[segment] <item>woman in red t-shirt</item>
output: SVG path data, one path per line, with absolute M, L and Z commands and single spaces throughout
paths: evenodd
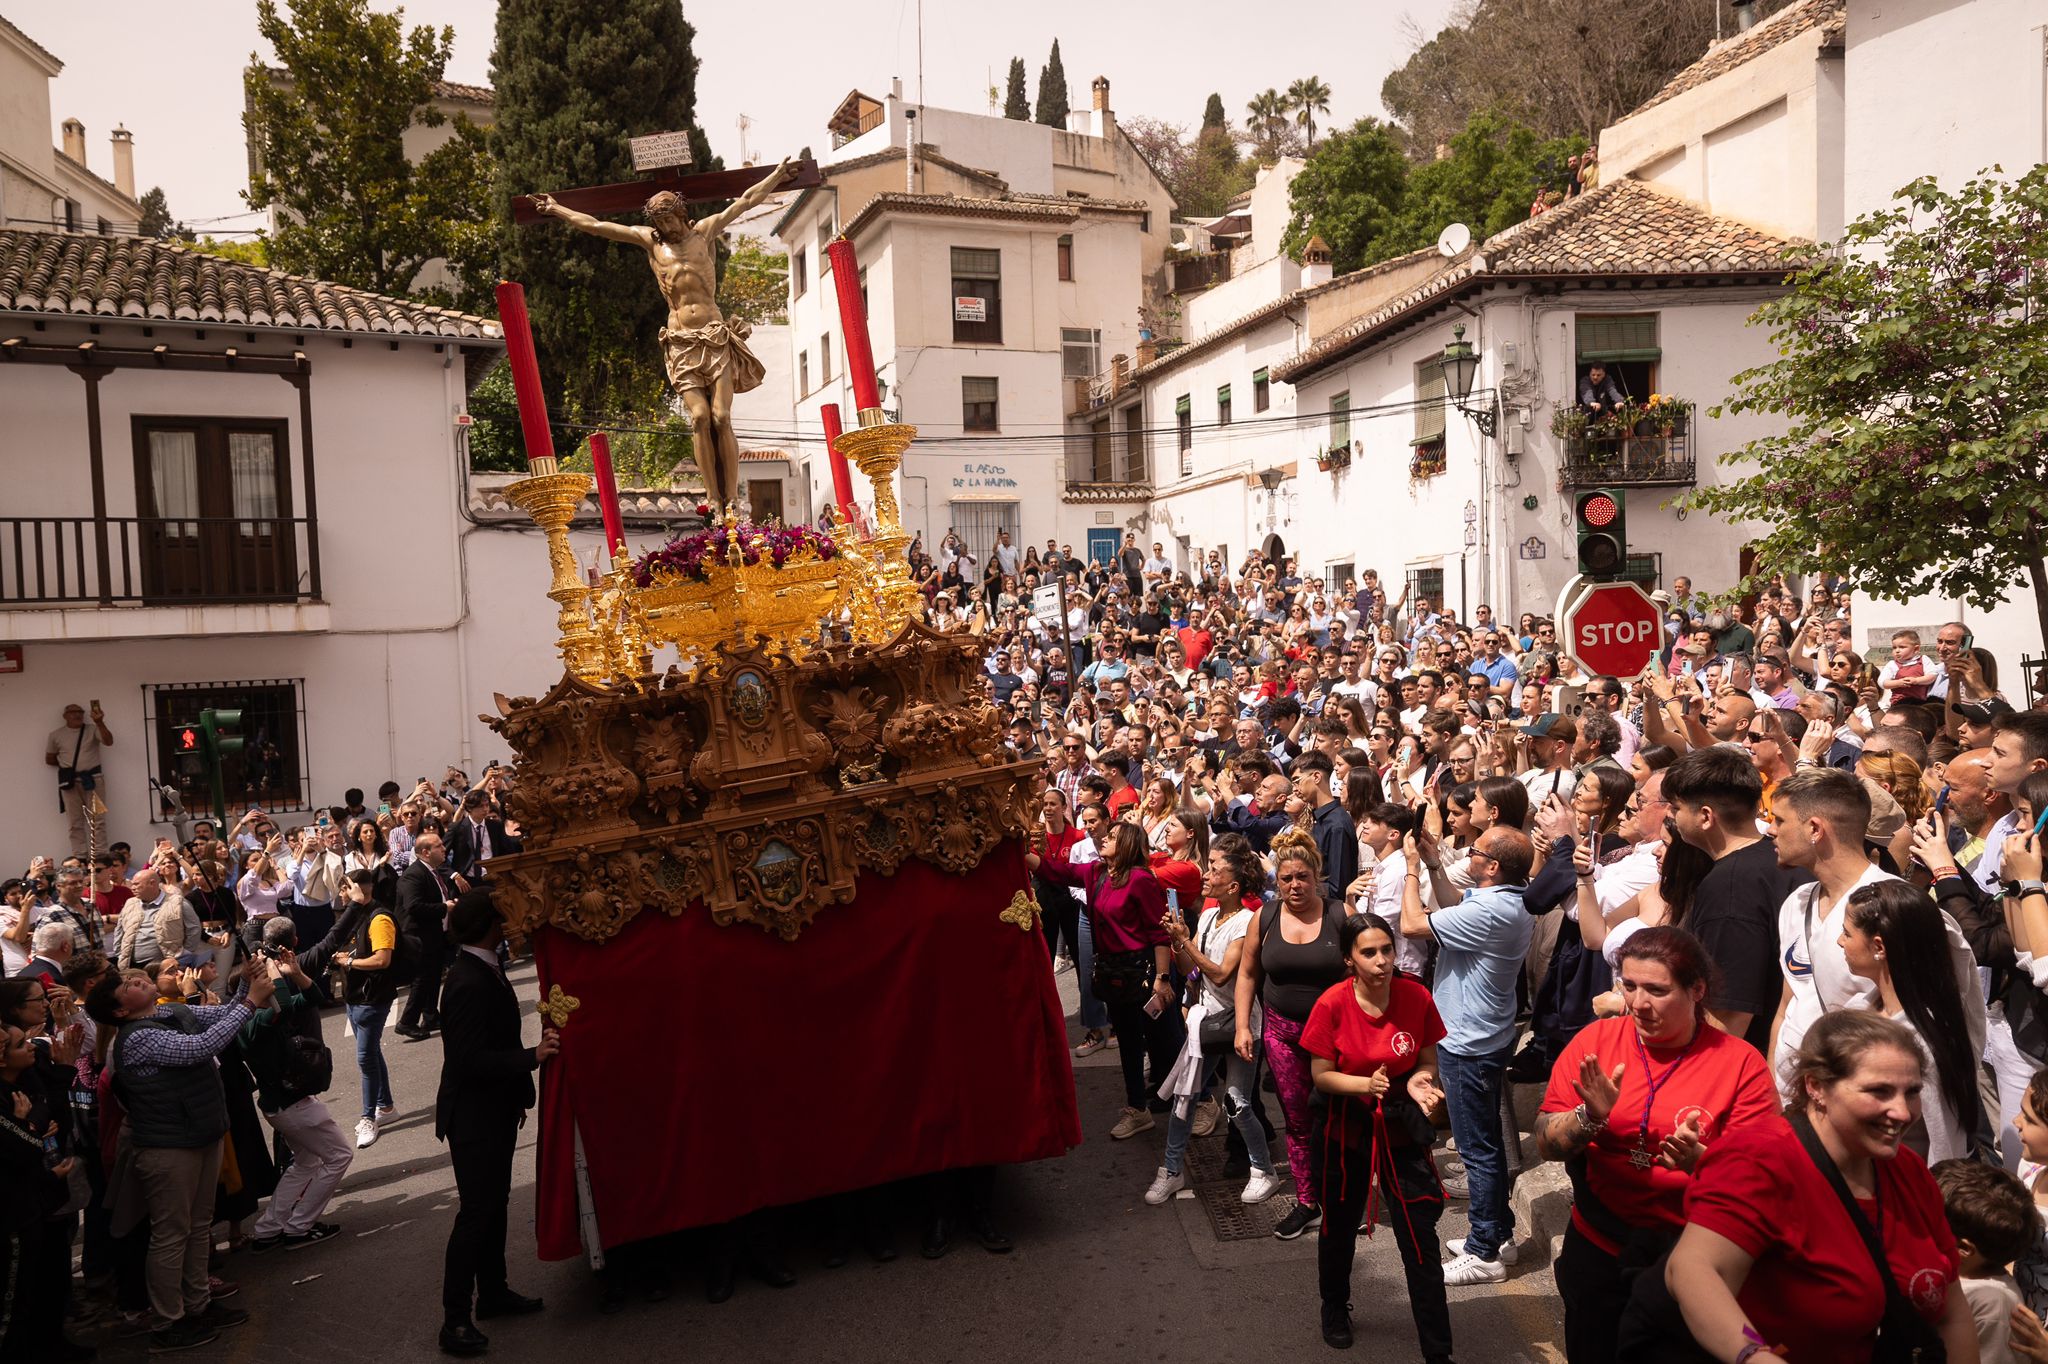
M 1338 942 L 1352 975 L 1321 994 L 1301 1034 L 1300 1044 L 1310 1055 L 1313 1084 L 1326 1105 L 1315 1139 L 1321 1146 L 1319 1203 L 1323 1211 L 1318 1258 L 1322 1329 L 1325 1342 L 1340 1349 L 1351 1346 L 1350 1287 L 1357 1234 L 1364 1219 L 1368 1233 L 1377 1202 L 1384 1199 L 1400 1250 L 1421 1351 L 1430 1363 L 1449 1360 L 1453 1344 L 1437 1231 L 1445 1197 L 1431 1154 L 1433 1131 L 1430 1116 L 1442 1101 L 1435 1047 L 1446 1031 L 1428 989 L 1395 969 L 1393 930 L 1382 917 L 1358 912 L 1345 919 Z
M 1831 1011 L 1808 1031 L 1793 1065 L 1791 1121 L 1750 1124 L 1717 1142 L 1700 1163 L 1686 1196 L 1687 1225 L 1667 1264 L 1666 1281 L 1692 1335 L 1714 1358 L 1741 1364 L 1823 1360 L 1843 1364 L 1871 1361 L 1888 1294 L 1865 1240 L 1820 1162 L 1832 1166 L 1881 1243 L 1889 1274 L 1903 1297 L 1944 1343 L 1952 1362 L 1977 1358 L 1974 1320 L 1958 1284 L 1958 1253 L 1937 1186 L 1920 1157 L 1899 1141 L 1919 1113 L 1925 1078 L 1922 1054 L 1910 1029 L 1878 1013 L 1845 1009 Z
M 1733 1128 L 1778 1119 L 1777 1095 L 1767 1065 L 1755 1048 L 1707 1022 L 1702 1008 L 1710 962 L 1702 943 L 1681 928 L 1655 927 L 1638 931 L 1621 950 L 1617 984 L 1627 1009 L 1622 1016 L 1595 1021 L 1568 1040 L 1555 1066 L 1534 1129 L 1543 1158 L 1565 1162 L 1574 1186 L 1573 1214 L 1553 1270 L 1565 1313 L 1565 1351 L 1570 1364 L 1610 1364 L 1632 1276 L 1674 1243 L 1684 1224 L 1684 1194 L 1701 1151 Z
M 1191 928 L 1198 921 L 1203 902 L 1204 870 L 1208 863 L 1209 830 L 1206 819 L 1197 812 L 1178 811 L 1168 817 L 1154 843 L 1156 848 L 1148 856 L 1148 866 L 1163 889 L 1177 896 L 1181 919 Z

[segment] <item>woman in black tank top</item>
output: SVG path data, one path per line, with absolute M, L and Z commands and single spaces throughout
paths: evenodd
M 1289 830 L 1272 840 L 1279 903 L 1266 907 L 1246 940 L 1237 983 L 1237 1050 L 1246 1060 L 1255 1057 L 1255 1043 L 1250 1027 L 1254 997 L 1262 1003 L 1264 1049 L 1285 1118 L 1290 1169 L 1296 1184 L 1296 1205 L 1274 1229 L 1280 1239 L 1295 1239 L 1321 1218 L 1314 1191 L 1318 1188 L 1310 1105 L 1313 1092 L 1309 1055 L 1298 1045 L 1301 1032 L 1320 994 L 1350 974 L 1338 943 L 1345 907 L 1322 900 L 1322 862 L 1310 835 Z

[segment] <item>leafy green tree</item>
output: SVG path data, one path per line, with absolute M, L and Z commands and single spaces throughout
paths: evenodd
M 257 0 L 258 31 L 279 59 L 281 75 L 253 60 L 245 75 L 245 122 L 258 150 L 246 202 L 253 208 L 275 210 L 278 225 L 268 247 L 277 268 L 388 294 L 411 294 L 428 263 L 444 258 L 461 278 L 458 300 L 474 307 L 485 293 L 489 275 L 473 246 L 490 214 L 491 163 L 483 133 L 459 115 L 453 121 L 451 139 L 413 166 L 402 141 L 411 126 L 439 127 L 448 121 L 429 102 L 450 56 L 452 28 L 402 30 L 399 14 L 372 13 L 364 0 L 287 0 L 288 19 L 274 0 Z
M 628 137 L 664 131 L 688 131 L 696 171 L 722 168 L 696 122 L 694 33 L 675 0 L 613 0 L 602 6 L 564 6 L 552 0 L 500 0 L 492 62 L 497 121 L 494 133 L 499 175 L 494 200 L 504 206 L 514 194 L 631 180 Z M 516 227 L 502 219 L 498 237 L 505 277 L 525 284 L 545 390 L 552 405 L 570 413 L 654 412 L 666 382 L 656 338 L 668 312 L 641 253 L 548 223 Z M 692 205 L 692 212 L 709 211 L 714 205 Z
M 1290 186 L 1291 219 L 1282 240 L 1282 250 L 1297 258 L 1310 237 L 1319 234 L 1332 249 L 1333 267 L 1340 274 L 1399 253 L 1397 232 L 1406 192 L 1409 169 L 1396 134 L 1389 126 L 1369 117 L 1360 120 L 1349 129 L 1330 135 L 1307 161 Z
M 1329 86 L 1317 77 L 1311 76 L 1293 81 L 1284 97 L 1286 107 L 1292 111 L 1296 122 L 1305 129 L 1307 145 L 1313 149 L 1315 138 L 1315 118 L 1317 114 L 1329 114 L 1331 91 Z
M 1202 128 L 1228 130 L 1226 114 L 1220 93 L 1211 93 L 1208 97 L 1202 118 Z
M 1479 113 L 1449 142 L 1448 155 L 1411 167 L 1402 204 L 1385 238 L 1385 256 L 1430 246 L 1449 223 L 1463 222 L 1480 241 L 1528 217 L 1530 204 L 1543 187 L 1563 188 L 1568 178 L 1568 159 L 1587 146 L 1582 136 L 1542 140 L 1535 131 L 1496 114 Z
M 1263 160 L 1272 160 L 1286 127 L 1287 111 L 1285 99 L 1276 88 L 1269 87 L 1247 103 L 1247 131 L 1253 141 L 1256 153 Z
M 166 196 L 161 187 L 153 187 L 144 193 L 139 201 L 141 208 L 136 235 L 149 238 L 164 239 L 176 236 L 176 226 L 168 209 Z
M 176 238 L 178 243 L 191 250 L 244 264 L 265 267 L 271 266 L 267 238 L 260 236 L 246 241 L 217 239 L 211 236 L 187 237 Z
M 1751 470 L 1732 482 L 1687 494 L 1684 505 L 1757 526 L 1751 589 L 1775 574 L 1847 570 L 1861 588 L 1888 600 L 1933 593 L 1989 610 L 2023 579 L 2032 585 L 2044 640 L 2048 640 L 2048 465 L 2048 271 L 2048 166 L 2036 166 L 2017 182 L 1988 171 L 1951 194 L 1924 178 L 1901 189 L 1893 204 L 1850 223 L 1839 243 L 1813 250 L 1786 294 L 1761 308 L 1754 319 L 1769 327 L 1780 358 L 1735 376 L 1736 394 L 1712 411 L 1785 418 L 1783 434 L 1761 437 L 1722 458 Z
M 754 237 L 738 236 L 728 256 L 719 284 L 717 300 L 721 312 L 730 320 L 742 321 L 752 325 L 786 323 L 788 260 L 786 255 L 768 250 Z
M 1013 57 L 1009 65 L 1004 108 L 1004 118 L 1021 121 L 1032 121 L 1032 111 L 1027 91 L 1027 69 L 1021 57 Z
M 1125 134 L 1162 177 L 1185 218 L 1213 217 L 1222 214 L 1231 198 L 1252 185 L 1257 167 L 1240 159 L 1234 142 L 1227 130 L 1204 127 L 1191 139 L 1182 125 L 1135 116 L 1119 124 Z
M 1058 40 L 1054 39 L 1049 58 L 1039 77 L 1035 117 L 1036 123 L 1064 129 L 1070 111 L 1068 86 L 1061 58 Z

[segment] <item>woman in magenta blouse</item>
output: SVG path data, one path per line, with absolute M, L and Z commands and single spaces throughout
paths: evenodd
M 1112 1030 L 1118 1042 L 1127 1102 L 1110 1135 L 1119 1141 L 1154 1127 L 1153 1106 L 1167 1107 L 1148 1092 L 1145 1062 L 1150 1057 L 1153 1087 L 1164 1081 L 1186 1039 L 1171 966 L 1171 940 L 1163 922 L 1167 911 L 1164 889 L 1146 865 L 1149 843 L 1143 828 L 1134 820 L 1118 820 L 1109 826 L 1099 860 L 1076 868 L 1059 853 L 1027 854 L 1027 863 L 1049 881 L 1084 889 L 1094 936 L 1093 992 L 1109 1011 Z

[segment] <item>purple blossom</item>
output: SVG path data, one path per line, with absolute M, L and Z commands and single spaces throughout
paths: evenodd
M 731 531 L 722 523 L 674 540 L 642 556 L 633 566 L 635 585 L 650 588 L 658 578 L 708 581 L 714 568 L 730 566 L 735 547 L 743 564 L 756 566 L 764 556 L 778 569 L 806 552 L 821 560 L 831 560 L 837 553 L 832 537 L 811 526 L 765 526 L 743 521 Z

